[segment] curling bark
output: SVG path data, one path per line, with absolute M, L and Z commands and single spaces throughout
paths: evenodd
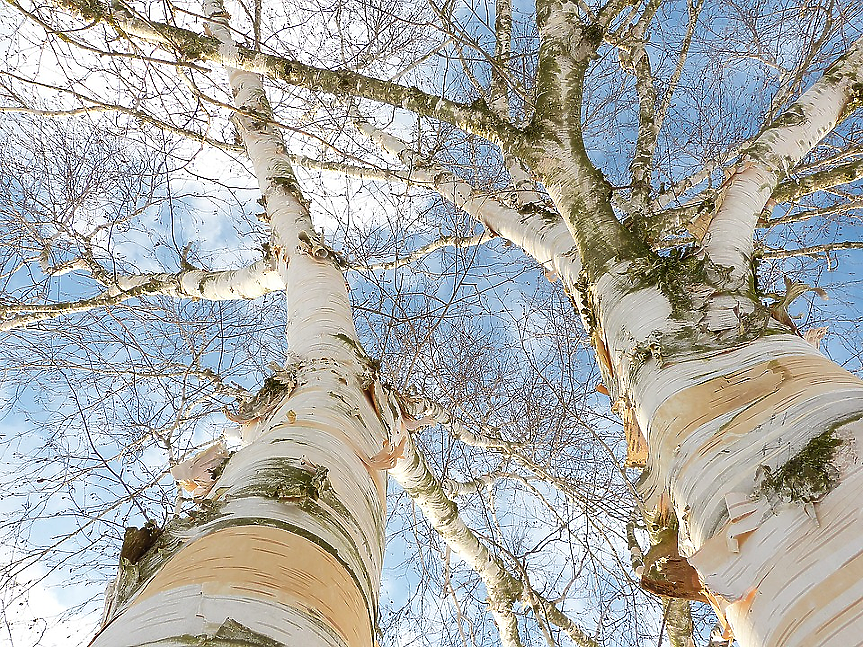
M 778 310 L 765 307 L 752 286 L 752 235 L 759 214 L 784 175 L 859 101 L 863 41 L 857 43 L 793 107 L 757 139 L 728 183 L 717 214 L 706 227 L 705 253 L 662 257 L 644 249 L 603 212 L 582 211 L 567 218 L 588 273 L 585 299 L 609 363 L 602 372 L 613 397 L 630 404 L 651 448 L 640 486 L 648 507 L 659 505 L 669 493 L 680 524 L 679 548 L 699 575 L 703 591 L 743 647 L 858 644 L 863 602 L 863 549 L 859 541 L 862 525 L 854 503 L 863 481 L 863 468 L 858 454 L 863 438 L 863 381 L 834 364 L 779 322 Z M 556 192 L 576 194 L 558 203 L 563 212 L 582 199 L 579 184 L 559 183 Z M 682 598 L 700 591 L 681 591 Z M 590 177 L 579 169 L 574 177 Z
M 383 545 L 385 474 L 367 464 L 390 432 L 374 402 L 376 376 L 357 340 L 343 278 L 331 253 L 318 238 L 287 159 L 281 135 L 269 123 L 270 111 L 258 75 L 229 68 L 228 75 L 237 104 L 245 113 L 237 122 L 265 198 L 278 274 L 286 292 L 288 313 L 287 340 L 292 355 L 290 363 L 267 381 L 242 422 L 244 446 L 225 462 L 216 481 L 190 517 L 172 521 L 143 552 L 126 546 L 105 625 L 93 642 L 94 647 L 150 643 L 181 645 L 206 639 L 207 644 L 373 646 Z M 211 32 L 224 41 L 228 38 L 227 15 L 218 1 L 207 4 Z

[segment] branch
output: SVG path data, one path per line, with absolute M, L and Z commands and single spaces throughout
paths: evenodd
M 521 154 L 543 182 L 578 246 L 588 277 L 592 279 L 606 272 L 609 265 L 629 258 L 646 250 L 644 245 L 622 226 L 611 205 L 612 187 L 601 171 L 592 163 L 585 147 L 582 129 L 582 113 L 585 76 L 603 41 L 606 29 L 612 18 L 628 4 L 628 0 L 612 1 L 601 10 L 598 23 L 586 24 L 580 20 L 575 3 L 560 3 L 553 0 L 538 0 L 536 4 L 537 21 L 540 33 L 540 43 L 536 85 L 537 97 L 535 113 L 529 126 L 532 148 L 526 148 Z
M 509 99 L 509 66 L 511 55 L 512 23 L 512 0 L 496 0 L 495 15 L 495 51 L 492 68 L 490 108 L 500 119 L 508 121 L 510 112 Z M 504 162 L 515 187 L 516 205 L 521 207 L 527 204 L 541 204 L 544 198 L 536 189 L 535 181 L 522 161 L 517 157 L 503 150 Z
M 863 92 L 860 87 L 861 71 L 863 67 L 863 38 L 859 38 L 851 47 L 847 53 L 834 62 L 821 78 L 778 118 L 760 134 L 755 143 L 746 149 L 725 193 L 723 202 L 709 226 L 709 236 L 705 238 L 705 248 L 713 262 L 733 267 L 736 280 L 745 280 L 751 270 L 749 261 L 754 251 L 754 232 L 761 213 L 779 183 L 821 139 L 863 102 Z
M 753 140 L 747 140 L 731 149 L 723 158 L 709 161 L 700 169 L 675 183 L 669 188 L 658 195 L 651 203 L 651 209 L 656 210 L 663 208 L 673 201 L 682 196 L 688 191 L 706 180 L 718 169 L 740 156 L 742 151 L 751 145 Z
M 847 202 L 824 207 L 791 213 L 759 223 L 759 226 L 771 227 L 805 221 L 817 217 L 824 217 L 836 215 L 863 208 L 863 199 L 858 198 Z
M 481 234 L 473 236 L 444 236 L 411 252 L 407 256 L 399 257 L 392 261 L 365 265 L 350 264 L 350 268 L 356 270 L 362 269 L 371 270 L 389 270 L 405 266 L 438 250 L 447 247 L 462 248 L 482 245 L 494 239 L 495 235 L 486 230 Z
M 692 0 L 688 0 L 687 4 L 689 19 L 686 33 L 682 42 L 676 68 L 669 80 L 662 102 L 657 112 L 655 120 L 655 126 L 658 133 L 664 121 L 671 104 L 672 99 L 682 74 L 685 64 L 698 19 L 704 4 L 704 0 L 697 0 L 697 4 L 692 4 Z
M 490 109 L 501 119 L 508 120 L 509 114 L 508 83 L 504 72 L 508 71 L 511 52 L 512 22 L 512 7 L 511 0 L 496 0 L 495 9 L 495 43 L 494 64 L 492 68 L 491 85 L 491 95 L 489 103 Z
M 659 125 L 656 120 L 656 103 L 657 99 L 649 57 L 646 50 L 646 32 L 660 5 L 662 0 L 649 0 L 640 18 L 631 29 L 625 41 L 618 44 L 621 67 L 635 75 L 636 81 L 636 89 L 639 101 L 639 122 L 634 155 L 630 164 L 632 195 L 632 199 L 636 212 L 643 211 L 647 206 L 651 188 L 652 160 L 658 137 Z
M 611 23 L 627 6 L 637 4 L 632 0 L 609 0 L 600 10 L 596 20 L 597 24 L 604 29 L 607 29 Z
M 388 472 L 420 508 L 425 516 L 444 541 L 479 575 L 486 587 L 489 607 L 500 633 L 502 645 L 506 647 L 520 647 L 521 643 L 518 633 L 517 621 L 511 607 L 523 591 L 522 583 L 510 574 L 499 557 L 490 553 L 471 529 L 466 526 L 459 515 L 457 506 L 446 496 L 442 487 L 415 446 L 410 434 L 406 434 L 407 441 L 404 445 L 403 455 Z
M 697 6 L 688 2 L 689 20 L 675 70 L 672 75 L 660 106 L 656 107 L 657 98 L 651 71 L 649 58 L 645 49 L 645 32 L 662 0 L 650 0 L 642 17 L 634 28 L 635 44 L 629 56 L 629 62 L 636 77 L 636 88 L 639 99 L 639 126 L 634 157 L 630 165 L 633 204 L 635 215 L 641 215 L 648 211 L 654 155 L 660 130 L 665 119 L 675 91 L 683 70 L 700 11 L 703 6 L 703 0 L 698 0 Z M 652 206 L 665 206 L 659 197 Z M 621 65 L 625 68 L 623 54 L 625 50 L 621 50 Z
M 713 189 L 707 189 L 682 206 L 667 209 L 663 211 L 650 213 L 645 217 L 637 221 L 639 229 L 646 237 L 647 241 L 654 244 L 663 240 L 666 236 L 680 233 L 685 229 L 689 230 L 700 241 L 703 237 L 693 224 L 705 217 L 711 217 L 719 201 L 720 192 Z
M 569 285 L 576 285 L 581 267 L 574 245 L 574 241 L 558 213 L 554 210 L 538 204 L 527 204 L 517 210 L 510 205 L 519 203 L 519 188 L 511 187 L 492 195 L 479 191 L 472 185 L 426 157 L 415 152 L 402 140 L 377 128 L 367 121 L 355 116 L 356 124 L 360 132 L 405 164 L 409 170 L 409 181 L 432 186 L 442 196 L 483 224 L 491 233 L 499 235 L 521 248 L 548 269 L 552 269 L 567 281 Z
M 24 304 L 5 306 L 0 309 L 3 319 L 0 323 L 0 332 L 4 332 L 67 314 L 73 314 L 101 307 L 115 305 L 126 300 L 151 293 L 148 285 L 143 285 L 131 290 L 113 295 L 104 293 L 92 298 L 73 302 L 63 302 L 47 304 Z M 24 312 L 29 314 L 20 314 Z
M 770 198 L 777 203 L 790 202 L 812 193 L 855 181 L 863 178 L 863 156 L 861 158 L 838 166 L 797 178 L 787 180 L 778 185 Z
M 124 276 L 115 277 L 113 283 L 102 293 L 94 297 L 77 301 L 45 304 L 19 304 L 0 307 L 0 332 L 10 330 L 65 315 L 88 311 L 97 308 L 115 305 L 133 298 L 158 295 L 216 301 L 242 299 L 254 299 L 273 291 L 284 289 L 283 282 L 268 260 L 262 260 L 238 270 L 209 271 L 194 269 L 172 274 L 167 273 Z M 86 267 L 71 263 L 63 266 L 56 274 L 61 274 L 67 269 L 67 265 L 73 269 L 82 269 Z M 104 273 L 95 278 L 103 283 L 108 274 Z
M 522 134 L 520 130 L 492 114 L 484 105 L 462 104 L 418 89 L 371 77 L 349 70 L 329 70 L 305 64 L 295 59 L 258 52 L 248 47 L 227 42 L 180 27 L 147 20 L 136 15 L 117 0 L 109 7 L 95 0 L 54 0 L 56 5 L 72 12 L 87 22 L 109 24 L 124 35 L 136 37 L 163 48 L 176 52 L 185 60 L 211 61 L 226 67 L 256 73 L 313 91 L 320 91 L 338 96 L 351 96 L 367 99 L 412 111 L 417 114 L 447 122 L 491 140 L 512 143 L 521 141 Z
M 529 592 L 522 581 L 509 573 L 500 558 L 490 553 L 486 547 L 480 543 L 475 533 L 465 525 L 458 513 L 458 508 L 445 494 L 442 487 L 415 446 L 408 433 L 403 456 L 389 472 L 420 508 L 431 524 L 445 541 L 482 579 L 486 588 L 492 614 L 499 629 L 503 646 L 514 647 L 520 645 L 516 619 L 510 606 L 520 598 L 527 603 Z M 576 644 L 582 647 L 598 647 L 597 643 L 552 604 L 538 597 L 549 620 L 567 632 Z
M 827 244 L 815 245 L 799 249 L 767 248 L 760 252 L 761 258 L 770 259 L 782 259 L 801 256 L 817 257 L 823 255 L 827 255 L 838 250 L 863 249 L 863 241 L 843 241 Z
M 449 478 L 445 478 L 440 481 L 442 489 L 447 497 L 451 499 L 477 493 L 498 481 L 507 478 L 513 478 L 519 481 L 524 481 L 525 479 L 519 475 L 501 472 L 494 472 L 487 474 L 478 476 L 473 478 L 468 481 L 458 481 Z
M 388 183 L 395 182 L 406 184 L 426 184 L 413 177 L 408 171 L 369 166 L 363 166 L 342 162 L 319 160 L 302 155 L 288 154 L 292 164 L 311 170 L 330 172 L 348 176 L 363 180 L 375 181 Z
M 403 397 L 401 403 L 405 413 L 415 420 L 424 423 L 422 425 L 439 424 L 445 427 L 450 431 L 454 438 L 471 446 L 486 449 L 490 448 L 504 451 L 508 454 L 512 454 L 517 450 L 524 448 L 524 444 L 516 442 L 508 441 L 500 437 L 498 428 L 481 424 L 479 432 L 471 431 L 448 410 L 442 405 L 427 398 Z

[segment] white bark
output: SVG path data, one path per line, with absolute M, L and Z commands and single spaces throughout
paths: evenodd
M 254 299 L 285 287 L 284 280 L 266 259 L 243 268 L 219 271 L 187 270 L 175 274 L 165 273 L 110 277 L 114 282 L 102 293 L 94 297 L 78 301 L 47 304 L 19 304 L 0 308 L 0 313 L 4 318 L 0 323 L 0 333 L 64 315 L 72 314 L 121 303 L 130 299 L 156 295 L 217 301 L 239 299 Z M 98 276 L 97 280 L 104 281 L 107 276 Z M 75 269 L 86 269 L 85 265 Z
M 721 206 L 710 224 L 704 243 L 711 260 L 721 265 L 734 267 L 737 276 L 745 275 L 754 249 L 754 232 L 760 215 L 776 187 L 817 143 L 839 122 L 850 102 L 854 100 L 855 88 L 863 72 L 863 37 L 808 90 L 771 126 L 767 128 L 745 152 L 724 194 Z
M 863 547 L 859 541 L 863 527 L 856 508 L 863 475 L 857 449 L 863 439 L 863 382 L 836 366 L 798 337 L 774 335 L 736 350 L 662 369 L 649 361 L 632 388 L 651 449 L 645 492 L 649 497 L 668 487 L 688 531 L 685 541 L 697 551 L 691 560 L 710 591 L 733 603 L 756 591 L 751 607 L 743 603 L 732 604 L 727 612 L 742 645 L 818 645 L 859 644 L 859 625 L 863 592 Z M 835 435 L 847 440 L 836 452 L 841 484 L 815 505 L 812 517 L 801 503 L 775 505 L 759 498 L 729 518 L 734 503 L 756 495 L 756 476 L 762 464 L 776 469 L 804 448 L 810 439 L 835 427 Z
M 602 324 L 622 390 L 635 405 L 640 427 L 646 434 L 651 451 L 641 488 L 648 506 L 656 505 L 661 492 L 670 491 L 682 527 L 681 548 L 725 611 L 742 646 L 767 646 L 860 644 L 858 633 L 863 601 L 863 546 L 860 541 L 863 524 L 856 510 L 863 473 L 857 450 L 863 440 L 863 382 L 826 359 L 800 337 L 773 334 L 733 349 L 698 352 L 695 338 L 690 354 L 677 354 L 667 362 L 662 356 L 661 341 L 684 329 L 671 320 L 668 300 L 653 287 L 622 295 L 622 282 L 603 276 L 595 287 Z M 831 431 L 844 440 L 834 460 L 840 484 L 815 505 L 769 501 L 758 489 L 763 464 L 776 471 L 818 435 Z M 638 359 L 637 348 L 652 350 L 647 359 Z
M 367 137 L 378 144 L 382 149 L 395 156 L 410 169 L 410 181 L 432 186 L 444 198 L 470 215 L 490 230 L 521 248 L 545 267 L 560 276 L 569 288 L 577 284 L 581 266 L 572 236 L 561 218 L 553 211 L 544 219 L 538 211 L 520 212 L 493 195 L 478 191 L 469 183 L 416 153 L 402 140 L 377 128 L 367 121 L 358 119 L 357 128 Z
M 468 566 L 479 574 L 486 586 L 489 607 L 500 632 L 501 642 L 505 647 L 516 647 L 521 644 L 518 633 L 517 621 L 510 606 L 521 594 L 521 583 L 509 574 L 499 558 L 489 553 L 488 549 L 478 541 L 476 536 L 464 523 L 458 514 L 457 505 L 447 498 L 434 478 L 420 453 L 416 451 L 412 439 L 404 445 L 404 455 L 389 473 L 418 505 L 427 519 L 452 549 Z
M 284 290 L 285 285 L 284 280 L 275 269 L 272 262 L 266 259 L 261 259 L 247 266 L 233 270 L 221 270 L 213 271 L 193 269 L 173 274 L 168 273 L 136 276 L 118 276 L 114 285 L 109 287 L 105 294 L 113 296 L 149 283 L 158 289 L 158 294 L 180 298 L 189 298 L 216 301 L 240 299 L 255 299 L 274 291 Z
M 369 457 L 377 451 L 389 430 L 367 393 L 374 377 L 356 340 L 344 279 L 315 232 L 291 170 L 280 133 L 252 117 L 242 117 L 239 128 L 263 192 L 273 233 L 271 244 L 288 300 L 287 340 L 294 357 L 294 383 L 275 387 L 252 441 L 229 459 L 203 504 L 202 521 L 176 522 L 167 528 L 157 548 L 146 553 L 141 565 L 124 565 L 133 570 L 133 596 L 121 602 L 93 644 L 99 647 L 147 641 L 181 645 L 191 637 L 238 638 L 230 632 L 245 632 L 250 645 L 268 639 L 291 645 L 356 647 L 373 645 L 383 547 L 383 510 L 386 488 L 385 473 L 369 467 Z M 259 77 L 247 72 L 227 70 L 238 107 L 265 117 L 269 110 Z M 207 5 L 211 31 L 224 40 L 230 39 L 221 3 L 215 0 Z

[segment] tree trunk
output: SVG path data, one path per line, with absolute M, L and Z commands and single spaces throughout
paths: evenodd
M 386 474 L 369 464 L 389 437 L 391 428 L 376 371 L 357 341 L 344 279 L 332 254 L 315 231 L 287 158 L 285 145 L 273 119 L 258 75 L 229 68 L 231 88 L 241 115 L 235 120 L 259 180 L 272 232 L 273 262 L 285 287 L 288 315 L 286 334 L 291 361 L 266 380 L 255 399 L 241 406 L 238 417 L 245 446 L 214 470 L 219 476 L 188 518 L 174 518 L 162 532 L 149 528 L 150 545 L 124 546 L 118 578 L 103 628 L 92 644 L 97 647 L 137 644 L 184 645 L 205 639 L 206 644 L 370 647 L 374 644 L 379 583 L 383 556 Z M 206 5 L 211 33 L 229 44 L 226 13 L 218 0 Z M 139 531 L 126 534 L 128 539 L 138 538 Z
M 863 480 L 857 448 L 863 438 L 863 382 L 824 358 L 798 336 L 773 335 L 747 344 L 662 367 L 655 358 L 647 362 L 633 383 L 633 400 L 651 449 L 642 489 L 649 503 L 663 490 L 670 490 L 681 526 L 680 542 L 708 591 L 718 597 L 741 645 L 860 645 L 859 627 L 863 613 L 863 548 L 858 499 Z
M 640 486 L 648 509 L 662 510 L 670 499 L 680 525 L 679 550 L 696 570 L 707 596 L 744 646 L 858 645 L 863 607 L 863 528 L 854 499 L 863 484 L 857 449 L 863 434 L 863 382 L 828 360 L 795 334 L 785 309 L 793 295 L 771 308 L 762 303 L 752 262 L 754 228 L 777 183 L 857 104 L 859 74 L 863 66 L 863 40 L 859 41 L 749 146 L 695 235 L 697 245 L 660 256 L 637 231 L 643 214 L 636 214 L 632 228 L 622 225 L 611 207 L 612 188 L 588 157 L 581 135 L 581 97 L 586 70 L 601 41 L 601 33 L 572 22 L 565 6 L 553 1 L 536 5 L 541 38 L 536 114 L 531 127 L 536 140 L 522 152 L 542 179 L 571 233 L 582 261 L 577 279 L 562 265 L 558 271 L 575 298 L 595 346 L 605 385 L 615 405 L 632 416 L 647 439 L 649 455 Z M 663 558 L 685 575 L 686 587 L 679 597 L 698 598 L 691 585 L 699 583 L 674 549 Z M 788 292 L 800 294 L 800 287 L 788 284 Z M 667 596 L 681 582 L 669 582 Z
M 712 303 L 705 286 L 687 281 L 685 271 L 663 260 L 664 270 L 677 272 L 684 285 L 631 289 L 642 277 L 629 266 L 613 268 L 594 284 L 589 296 L 597 332 L 611 359 L 605 379 L 615 381 L 617 395 L 632 405 L 650 448 L 640 487 L 648 508 L 660 506 L 663 493 L 670 494 L 680 524 L 679 547 L 699 574 L 705 593 L 728 619 L 741 646 L 861 645 L 859 631 L 863 609 L 863 529 L 858 508 L 863 475 L 857 450 L 863 440 L 863 382 L 820 354 L 799 336 L 783 333 L 767 309 L 755 301 L 733 309 L 739 317 L 729 329 L 725 302 Z M 686 324 L 683 310 L 706 313 L 697 325 Z

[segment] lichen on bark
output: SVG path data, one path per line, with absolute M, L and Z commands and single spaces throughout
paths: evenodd
M 813 503 L 829 493 L 838 482 L 839 470 L 833 463 L 837 450 L 846 441 L 835 436 L 835 432 L 832 428 L 811 439 L 802 449 L 779 468 L 774 470 L 765 465 L 760 466 L 761 477 L 757 493 L 765 496 L 770 500 L 776 499 L 798 503 Z

